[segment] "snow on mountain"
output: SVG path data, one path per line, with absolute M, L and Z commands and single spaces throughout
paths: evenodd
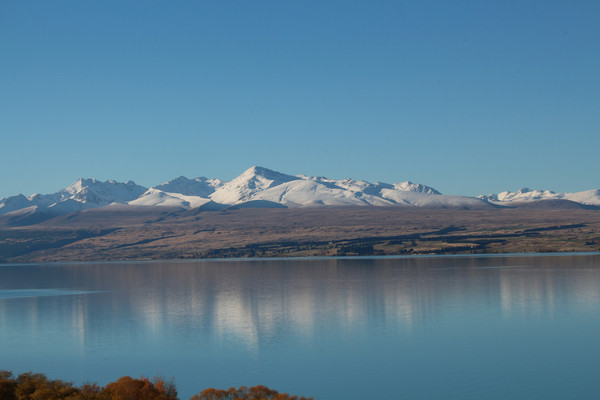
M 229 204 L 237 204 L 242 202 L 259 200 L 285 205 L 289 207 L 334 205 L 338 206 L 357 205 L 387 206 L 396 205 L 432 207 L 487 207 L 489 203 L 476 198 L 461 196 L 443 196 L 436 190 L 427 186 L 410 182 L 400 182 L 392 185 L 378 182 L 374 184 L 363 180 L 344 179 L 336 180 L 323 177 L 311 177 L 303 175 L 293 176 L 282 174 L 278 172 L 259 167 L 253 167 L 232 181 L 223 185 L 211 197 L 215 202 Z
M 136 199 L 147 190 L 145 187 L 135 184 L 132 180 L 126 183 L 122 183 L 111 180 L 104 182 L 91 178 L 86 179 L 80 179 L 68 187 L 58 192 L 62 197 L 60 202 L 70 199 L 86 204 L 86 208 L 108 205 L 112 203 L 124 203 Z
M 95 208 L 105 206 L 114 203 L 123 203 L 137 198 L 147 190 L 131 181 L 124 183 L 115 182 L 111 180 L 104 182 L 91 178 L 85 179 L 81 178 L 66 188 L 61 190 L 56 193 L 46 195 L 36 194 L 26 197 L 21 195 L 12 197 L 0 202 L 0 214 L 2 214 L 29 207 L 35 207 L 36 212 L 50 212 L 58 214 L 62 214 L 77 211 L 88 208 Z
M 37 206 L 42 208 L 51 206 L 53 204 L 58 202 L 65 197 L 59 192 L 51 194 L 33 194 L 28 197 L 27 198 L 31 204 L 35 204 Z
M 484 207 L 490 204 L 479 199 L 462 196 L 444 196 L 431 187 L 406 181 L 392 184 L 378 182 L 372 183 L 362 180 L 344 179 L 338 180 L 321 177 L 311 177 L 303 175 L 291 176 L 257 167 L 247 171 L 232 182 L 236 182 L 234 194 L 226 193 L 230 187 L 227 183 L 211 197 L 218 202 L 226 202 L 233 204 L 250 200 L 263 200 L 281 204 L 291 207 L 299 206 L 344 205 L 362 205 L 385 206 L 396 205 L 434 207 Z M 264 180 L 263 190 L 254 191 L 246 184 L 256 178 L 256 174 L 272 177 L 268 182 Z M 239 193 L 246 193 L 241 197 Z
M 420 193 L 441 195 L 441 193 L 437 190 L 423 184 L 413 183 L 409 181 L 400 182 L 393 185 L 395 189 L 403 191 L 418 192 Z
M 323 177 L 310 177 L 303 175 L 299 175 L 300 178 L 313 181 L 333 189 L 341 189 L 353 192 L 360 192 L 373 195 L 379 195 L 380 190 L 383 188 L 392 188 L 393 185 L 377 182 L 375 184 L 362 180 L 354 180 L 349 178 L 338 180 L 331 179 Z
M 302 179 L 298 177 L 284 174 L 258 166 L 253 166 L 231 181 L 226 183 L 221 186 L 210 196 L 213 201 L 223 204 L 235 204 L 251 200 L 254 195 L 268 189 L 282 184 L 287 182 Z
M 515 192 L 505 191 L 497 194 L 493 194 L 478 196 L 478 198 L 492 202 L 501 202 L 524 201 L 529 201 L 547 199 L 558 199 L 560 195 L 548 190 L 532 190 L 528 188 L 522 188 Z
M 349 205 L 392 205 L 393 203 L 385 200 L 376 196 L 370 195 L 357 190 L 350 190 L 339 187 L 333 184 L 328 184 L 308 179 L 297 179 L 292 181 L 286 182 L 258 193 L 251 197 L 252 200 L 264 200 L 278 203 L 292 207 L 296 206 Z
M 178 207 L 183 208 L 196 208 L 211 202 L 210 199 L 197 196 L 192 196 L 179 193 L 163 191 L 155 188 L 150 188 L 138 198 L 127 203 L 133 205 Z
M 6 198 L 0 199 L 0 215 L 22 209 L 30 206 L 31 205 L 28 198 L 21 194 L 19 195 L 13 196 Z
M 591 190 L 572 193 L 565 193 L 565 199 L 569 200 L 583 204 L 588 205 L 600 206 L 600 188 L 595 190 Z
M 226 207 L 300 207 L 323 206 L 392 206 L 396 205 L 416 207 L 459 208 L 478 208 L 494 206 L 510 206 L 525 202 L 535 208 L 537 202 L 546 200 L 561 201 L 567 200 L 585 205 L 600 206 L 600 190 L 592 190 L 574 193 L 555 193 L 551 191 L 521 189 L 515 192 L 508 191 L 475 197 L 443 195 L 433 188 L 408 181 L 391 184 L 378 182 L 374 183 L 347 178 L 339 180 L 301 175 L 293 176 L 254 165 L 229 182 L 201 177 L 189 179 L 182 176 L 148 189 L 133 182 L 121 183 L 110 180 L 103 182 L 92 178 L 80 179 L 64 189 L 52 194 L 34 194 L 28 197 L 21 195 L 0 199 L 0 215 L 7 214 L 11 218 L 49 218 L 53 215 L 117 204 L 140 206 L 158 206 L 205 210 L 217 210 Z
M 478 198 L 495 204 L 504 205 L 512 204 L 522 202 L 528 202 L 544 200 L 568 200 L 586 205 L 600 206 L 600 190 L 593 190 L 571 193 L 557 193 L 547 190 L 532 190 L 528 188 L 522 188 L 514 192 L 506 191 L 497 194 L 479 195 Z
M 54 214 L 64 214 L 82 210 L 88 208 L 95 208 L 100 207 L 93 203 L 88 203 L 81 201 L 76 200 L 72 198 L 66 198 L 47 207 L 45 210 L 50 212 Z M 38 211 L 42 211 L 43 208 L 38 207 Z M 103 205 L 108 205 L 107 203 Z
M 396 204 L 420 207 L 443 208 L 476 208 L 489 207 L 490 203 L 480 199 L 466 196 L 444 195 L 440 194 L 430 194 L 426 192 L 384 189 L 382 192 L 382 198 L 393 201 Z

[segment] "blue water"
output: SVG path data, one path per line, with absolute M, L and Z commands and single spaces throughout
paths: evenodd
M 57 264 L 0 266 L 0 368 L 18 373 L 31 370 L 80 384 L 91 380 L 103 385 L 124 375 L 174 377 L 182 400 L 206 388 L 263 384 L 283 392 L 311 396 L 320 399 L 600 399 L 600 254 L 574 256 L 383 258 Z

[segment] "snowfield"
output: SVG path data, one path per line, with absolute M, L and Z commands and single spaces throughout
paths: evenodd
M 512 203 L 527 202 L 545 200 L 568 200 L 585 205 L 600 206 L 600 189 L 584 191 L 572 193 L 557 193 L 546 190 L 532 190 L 528 188 L 523 188 L 514 192 L 506 191 L 496 194 L 491 194 L 478 196 L 480 199 L 501 205 L 507 205 Z

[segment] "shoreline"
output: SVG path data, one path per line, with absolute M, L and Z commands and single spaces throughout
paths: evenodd
M 554 252 L 532 253 L 465 253 L 431 254 L 395 255 L 373 255 L 351 256 L 322 256 L 274 257 L 201 258 L 193 259 L 188 258 L 156 259 L 110 260 L 110 261 L 91 260 L 85 261 L 63 261 L 41 262 L 5 263 L 0 262 L 0 267 L 53 265 L 106 264 L 135 263 L 141 264 L 152 263 L 171 263 L 175 264 L 184 263 L 198 263 L 203 262 L 207 263 L 230 262 L 253 262 L 276 261 L 299 261 L 322 260 L 341 260 L 396 259 L 429 258 L 507 258 L 530 257 L 562 257 L 573 256 L 577 257 L 592 256 L 600 256 L 600 251 L 594 251 L 590 252 Z

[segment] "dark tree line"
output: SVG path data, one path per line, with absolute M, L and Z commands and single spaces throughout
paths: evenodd
M 77 386 L 70 382 L 48 379 L 44 374 L 28 372 L 15 376 L 9 371 L 0 371 L 0 400 L 179 400 L 177 391 L 173 381 L 160 377 L 151 378 L 142 377 L 138 379 L 125 376 L 102 387 L 96 384 L 85 384 Z M 190 400 L 312 400 L 312 398 L 293 396 L 270 389 L 261 385 L 252 387 L 231 388 L 227 390 L 209 388 L 193 396 Z

